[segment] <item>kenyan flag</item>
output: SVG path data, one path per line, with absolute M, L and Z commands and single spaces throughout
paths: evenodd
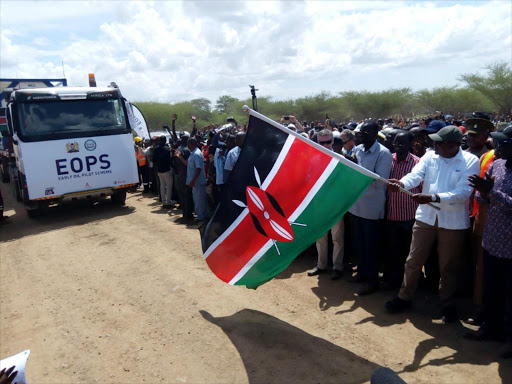
M 373 174 L 341 156 L 329 155 L 318 149 L 308 140 L 303 141 L 278 124 L 252 110 L 244 146 L 222 194 L 221 201 L 212 218 L 202 232 L 202 247 L 206 262 L 219 279 L 233 285 L 244 285 L 253 289 L 270 280 L 286 268 L 296 257 L 330 229 L 345 213 L 374 180 Z

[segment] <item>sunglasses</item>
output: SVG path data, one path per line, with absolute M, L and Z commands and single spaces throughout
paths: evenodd
M 323 141 L 319 141 L 317 142 L 321 145 L 325 145 L 330 144 L 333 142 L 332 138 L 331 140 Z

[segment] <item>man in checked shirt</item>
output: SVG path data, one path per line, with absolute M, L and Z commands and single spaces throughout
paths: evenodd
M 386 237 L 386 250 L 384 264 L 384 278 L 383 289 L 391 289 L 400 287 L 404 273 L 404 265 L 409 252 L 412 236 L 413 225 L 415 220 L 415 214 L 419 204 L 413 200 L 410 196 L 404 193 L 389 191 L 387 197 L 385 228 Z M 394 151 L 390 174 L 390 179 L 394 179 L 399 180 L 412 171 L 413 167 L 420 161 L 420 158 L 410 153 L 413 137 L 408 131 L 402 131 L 395 135 L 393 144 Z M 417 194 L 421 192 L 421 185 L 410 190 L 412 193 Z

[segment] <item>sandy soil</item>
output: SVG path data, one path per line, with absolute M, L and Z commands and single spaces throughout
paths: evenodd
M 178 213 L 160 211 L 158 202 L 139 193 L 129 195 L 126 208 L 115 208 L 110 201 L 52 209 L 45 218 L 29 219 L 21 205 L 12 201 L 10 185 L 2 184 L 10 224 L 0 226 L 0 316 L 0 356 L 4 358 L 28 348 L 32 350 L 27 367 L 28 383 L 268 383 L 366 383 L 376 368 L 386 366 L 396 370 L 407 383 L 512 383 L 512 366 L 497 358 L 501 345 L 494 343 L 476 343 L 462 339 L 464 325 L 441 325 L 431 321 L 437 302 L 435 296 L 422 293 L 417 295 L 415 311 L 406 315 L 393 316 L 384 312 L 383 304 L 394 292 L 381 292 L 369 297 L 358 298 L 353 294 L 358 287 L 343 280 L 332 282 L 325 276 L 308 278 L 304 272 L 314 264 L 315 253 L 303 254 L 278 278 L 255 290 L 229 286 L 216 279 L 202 259 L 198 230 L 174 223 Z

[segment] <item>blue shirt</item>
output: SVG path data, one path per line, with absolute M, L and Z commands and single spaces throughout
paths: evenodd
M 366 219 L 375 220 L 384 218 L 385 209 L 387 184 L 376 179 L 366 190 L 357 201 L 350 209 L 349 212 L 356 216 Z M 362 144 L 356 147 L 355 155 L 359 165 L 373 172 L 388 180 L 393 159 L 391 152 L 377 141 L 376 141 L 369 150 L 366 150 Z
M 220 156 L 219 151 L 220 153 L 220 148 L 217 148 L 215 152 L 214 159 L 214 164 L 216 171 L 216 185 L 220 185 L 224 183 L 223 173 L 226 160 L 226 159 L 225 155 Z
M 187 167 L 187 171 L 186 184 L 189 185 L 195 175 L 196 169 L 200 169 L 201 171 L 194 185 L 206 185 L 206 179 L 204 167 L 204 161 L 203 156 L 201 152 L 197 146 L 191 153 L 188 159 Z
M 237 161 L 241 151 L 241 148 L 237 146 L 237 147 L 232 148 L 229 152 L 226 157 L 226 161 L 224 167 L 225 170 L 232 171 Z

